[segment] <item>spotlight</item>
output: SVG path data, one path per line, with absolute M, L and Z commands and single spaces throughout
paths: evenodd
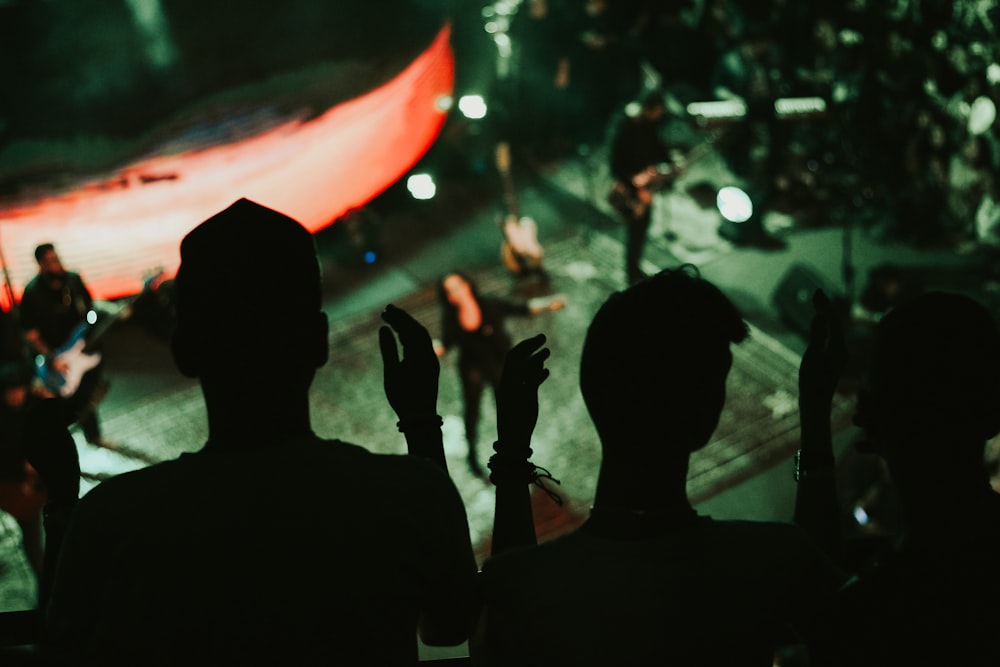
M 454 99 L 449 95 L 440 95 L 435 100 L 435 109 L 442 113 L 450 110 L 454 104 Z
M 88 324 L 92 325 L 96 324 L 98 317 L 96 310 L 89 310 L 86 314 L 86 320 Z
M 377 258 L 376 254 L 373 250 L 369 250 L 364 253 L 363 258 L 365 264 L 374 264 Z
M 428 200 L 433 198 L 436 193 L 436 185 L 432 176 L 426 173 L 411 174 L 407 180 L 407 189 L 414 198 L 418 200 Z
M 458 106 L 461 113 L 467 118 L 475 120 L 485 118 L 487 111 L 487 106 L 482 96 L 478 95 L 464 95 L 459 99 Z
M 721 215 L 727 220 L 734 223 L 743 223 L 749 220 L 753 215 L 753 205 L 751 199 L 747 193 L 739 188 L 732 186 L 727 186 L 719 190 L 716 199 L 716 204 Z
M 870 521 L 870 517 L 862 505 L 858 505 L 854 508 L 853 513 L 855 520 L 859 525 L 863 526 L 867 525 Z

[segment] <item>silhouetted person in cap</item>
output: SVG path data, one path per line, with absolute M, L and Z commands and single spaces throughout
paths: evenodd
M 878 323 L 866 388 L 860 392 L 856 420 L 865 433 L 861 448 L 879 454 L 886 462 L 902 507 L 902 534 L 844 587 L 833 616 L 834 653 L 843 665 L 910 665 L 915 664 L 1000 665 L 1000 644 L 995 633 L 1000 624 L 1000 581 L 995 574 L 1000 558 L 1000 497 L 991 488 L 984 460 L 985 442 L 1000 432 L 1000 332 L 991 313 L 976 301 L 958 294 L 928 292 L 894 308 Z M 819 293 L 811 341 L 802 371 L 803 449 L 797 521 L 837 551 L 841 542 L 837 520 L 829 430 L 830 398 L 841 368 L 842 338 L 828 301 Z
M 810 620 L 830 600 L 841 580 L 838 569 L 792 524 L 716 520 L 696 514 L 685 492 L 690 454 L 708 444 L 725 404 L 727 378 L 733 359 L 730 346 L 748 336 L 747 326 L 729 299 L 689 267 L 662 272 L 610 297 L 600 308 L 587 331 L 580 366 L 580 389 L 601 441 L 603 457 L 591 517 L 579 530 L 536 547 L 504 552 L 483 565 L 485 618 L 473 655 L 482 664 L 555 665 L 661 664 L 694 665 L 772 665 L 776 644 L 795 640 L 794 629 L 808 637 Z M 522 389 L 535 392 L 543 377 L 535 363 L 526 363 Z
M 46 640 L 54 656 L 71 663 L 172 664 L 403 664 L 417 662 L 416 632 L 430 644 L 457 644 L 467 638 L 475 567 L 463 503 L 441 467 L 416 456 L 375 455 L 356 445 L 316 437 L 310 425 L 309 389 L 315 370 L 328 360 L 328 322 L 321 309 L 320 274 L 312 236 L 292 218 L 242 199 L 195 228 L 183 239 L 177 279 L 177 322 L 172 351 L 180 372 L 201 381 L 210 435 L 201 451 L 102 482 L 79 502 L 66 536 L 49 605 Z M 406 345 L 413 328 L 403 312 L 395 309 L 385 317 Z M 409 364 L 397 361 L 387 382 L 405 382 Z M 428 336 L 424 356 L 434 357 Z M 437 417 L 409 414 L 410 421 Z M 396 406 L 407 402 L 396 390 Z

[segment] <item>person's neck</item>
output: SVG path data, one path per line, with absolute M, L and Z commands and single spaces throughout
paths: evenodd
M 639 539 L 664 535 L 677 528 L 686 525 L 696 516 L 686 492 L 687 457 L 667 463 L 643 461 L 602 465 L 590 519 L 587 523 L 587 530 L 594 534 L 615 539 Z
M 254 391 L 215 391 L 203 383 L 209 434 L 208 442 L 211 449 L 215 450 L 244 448 L 261 445 L 267 446 L 312 436 L 309 401 L 307 393 L 300 394 L 287 389 L 253 386 Z

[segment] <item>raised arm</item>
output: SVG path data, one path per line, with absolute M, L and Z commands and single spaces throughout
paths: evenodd
M 796 456 L 795 472 L 797 487 L 794 519 L 830 557 L 840 560 L 842 539 L 834 473 L 834 460 L 830 421 L 834 393 L 847 359 L 846 344 L 842 329 L 829 299 L 820 289 L 813 294 L 814 315 L 807 348 L 802 360 L 799 373 L 799 402 L 801 437 L 801 448 Z
M 429 459 L 447 471 L 441 430 L 442 420 L 436 411 L 440 363 L 428 331 L 408 313 L 389 304 L 381 316 L 387 325 L 379 328 L 379 341 L 384 370 L 384 386 L 387 398 L 398 418 L 397 426 L 405 436 L 409 453 Z M 401 359 L 393 331 L 398 337 L 404 353 Z
M 540 334 L 516 344 L 507 354 L 500 384 L 496 392 L 498 439 L 494 446 L 496 453 L 490 460 L 491 480 L 496 487 L 496 497 L 492 551 L 494 555 L 511 548 L 536 544 L 536 540 L 530 498 L 530 485 L 538 479 L 537 467 L 529 461 L 531 454 L 530 441 L 538 416 L 538 389 L 550 373 L 543 365 L 550 353 L 544 346 L 545 336 Z
M 79 497 L 80 479 L 80 466 L 76 446 L 68 429 L 70 416 L 66 414 L 63 402 L 51 398 L 32 407 L 26 412 L 23 436 L 28 461 L 37 472 L 46 489 L 47 501 L 43 511 L 45 535 L 45 553 L 39 588 L 39 616 L 44 617 L 56 564 L 69 521 Z

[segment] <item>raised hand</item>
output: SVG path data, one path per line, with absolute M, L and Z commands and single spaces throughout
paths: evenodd
M 815 312 L 810 329 L 808 344 L 800 365 L 799 374 L 799 399 L 800 409 L 804 411 L 821 411 L 828 415 L 836 387 L 847 363 L 847 349 L 845 337 L 840 322 L 828 297 L 821 289 L 814 292 L 812 300 Z
M 381 315 L 387 325 L 379 328 L 379 341 L 384 370 L 384 386 L 387 398 L 391 406 L 401 420 L 433 416 L 437 414 L 437 403 L 439 372 L 440 366 L 430 335 L 424 327 L 405 311 L 389 304 Z M 401 359 L 393 331 L 398 336 L 403 354 Z
M 543 364 L 550 355 L 549 349 L 543 347 L 546 339 L 542 333 L 517 344 L 507 353 L 500 383 L 497 392 L 498 454 L 508 449 L 527 450 L 538 416 L 538 388 L 550 374 Z

